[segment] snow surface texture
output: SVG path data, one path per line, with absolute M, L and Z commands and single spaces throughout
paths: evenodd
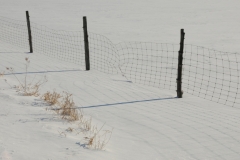
M 1 107 L 0 122 L 1 128 L 0 151 L 2 159 L 142 159 L 239 159 L 240 155 L 239 105 L 233 108 L 198 98 L 184 93 L 184 99 L 176 99 L 175 90 L 168 90 L 153 88 L 133 83 L 120 75 L 110 75 L 94 70 L 86 73 L 81 66 L 55 59 L 44 55 L 40 52 L 27 55 L 26 50 L 22 50 L 1 42 L 1 62 L 0 71 L 7 67 L 13 67 L 21 78 L 24 78 L 24 58 L 29 56 L 31 61 L 30 76 L 42 77 L 42 75 L 47 75 L 49 82 L 42 87 L 42 92 L 53 89 L 64 90 L 73 93 L 76 104 L 84 109 L 87 114 L 92 115 L 96 123 L 100 125 L 106 122 L 108 127 L 114 127 L 113 136 L 105 151 L 93 151 L 85 149 L 81 146 L 81 135 L 68 134 L 65 138 L 58 131 L 63 131 L 70 126 L 45 110 L 46 106 L 37 98 L 19 96 L 4 82 L 5 78 L 10 84 L 17 84 L 16 80 L 10 75 L 5 75 L 1 80 Z M 197 2 L 190 1 L 178 2 L 151 1 L 152 3 L 142 1 L 138 2 L 118 1 L 90 1 L 86 2 L 74 1 L 43 1 L 39 2 L 27 1 L 18 2 L 14 1 L 4 1 L 0 7 L 4 7 L 0 11 L 1 15 L 24 20 L 25 16 L 23 10 L 29 10 L 32 21 L 42 24 L 54 29 L 79 30 L 82 15 L 91 16 L 89 30 L 109 37 L 114 43 L 129 40 L 151 41 L 169 43 L 179 43 L 179 29 L 184 27 L 188 35 L 187 42 L 219 50 L 232 52 L 239 51 L 239 32 L 238 28 L 239 22 L 234 15 L 239 15 L 239 1 L 225 2 L 227 1 Z M 227 59 L 238 60 L 233 57 L 227 56 Z M 10 13 L 7 8 L 15 10 Z M 239 69 L 234 64 L 233 69 Z
M 6 75 L 1 80 L 1 119 L 0 123 L 1 127 L 1 137 L 0 146 L 2 159 L 6 159 L 11 156 L 14 159 L 123 159 L 232 159 L 238 159 L 240 154 L 239 117 L 239 109 L 228 107 L 188 95 L 185 95 L 183 99 L 175 99 L 175 92 L 138 85 L 130 82 L 119 76 L 112 76 L 96 71 L 87 72 L 83 70 L 79 70 L 78 66 L 47 57 L 39 53 L 30 54 L 22 52 L 19 49 L 15 50 L 10 46 L 1 44 L 1 68 L 8 66 L 15 68 L 18 77 L 23 80 L 25 71 L 24 60 L 26 56 L 30 58 L 31 64 L 28 75 L 32 78 L 36 75 L 39 80 L 43 75 L 47 75 L 48 81 L 41 89 L 41 93 L 54 89 L 66 91 L 73 93 L 75 101 L 78 107 L 84 108 L 84 112 L 90 115 L 94 118 L 96 124 L 101 125 L 106 122 L 108 128 L 114 127 L 114 131 L 111 140 L 107 146 L 106 151 L 93 151 L 85 149 L 80 145 L 83 138 L 81 135 L 69 134 L 65 137 L 59 133 L 66 131 L 69 126 L 74 128 L 74 124 L 70 124 L 60 120 L 50 112 L 45 111 L 46 106 L 37 98 L 20 96 L 4 82 L 5 78 L 11 85 L 18 84 L 14 77 L 10 75 Z

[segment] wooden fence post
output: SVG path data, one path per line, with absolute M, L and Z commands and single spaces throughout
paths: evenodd
M 89 48 L 88 36 L 87 27 L 87 20 L 85 16 L 83 18 L 83 25 L 84 37 L 85 51 L 85 59 L 86 69 L 87 71 L 90 70 L 90 63 Z
M 32 38 L 31 31 L 30 20 L 28 11 L 26 11 L 26 15 L 27 23 L 28 30 L 29 42 L 30 49 L 30 53 L 33 53 Z
M 183 56 L 184 42 L 185 32 L 184 34 L 184 29 L 181 29 L 181 33 L 180 44 L 180 48 L 178 58 L 178 68 L 177 83 L 177 96 L 178 98 L 182 98 L 183 91 L 182 90 L 182 66 Z

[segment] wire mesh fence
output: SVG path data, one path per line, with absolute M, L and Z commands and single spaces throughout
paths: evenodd
M 124 76 L 133 82 L 160 88 L 164 88 L 172 90 L 176 90 L 177 65 L 178 61 L 178 54 L 179 45 L 169 44 L 156 43 L 146 42 L 124 42 L 126 43 L 121 43 L 117 45 L 117 49 L 119 54 L 120 60 L 119 66 Z
M 89 32 L 88 34 L 90 55 L 91 69 L 96 69 L 102 72 L 110 74 L 121 74 L 132 82 L 155 87 L 167 89 L 175 91 L 177 87 L 176 80 L 177 76 L 178 58 L 179 44 L 169 44 L 146 42 L 123 42 L 118 44 L 114 44 L 105 36 Z M 226 53 L 198 46 L 190 45 L 184 45 L 183 64 L 182 87 L 184 92 L 229 106 L 240 108 L 239 82 L 240 68 L 240 55 L 236 53 Z M 65 61 L 71 62 L 77 64 L 81 67 L 85 67 L 84 35 L 82 31 L 76 31 L 72 32 L 66 31 L 57 31 L 35 23 L 31 23 L 33 50 L 40 53 Z M 28 39 L 28 32 L 26 22 L 18 21 L 0 17 L 0 40 L 24 48 L 29 48 Z
M 4 41 L 12 45 L 28 49 L 28 31 L 26 26 L 26 22 L 9 19 L 4 17 L 0 17 L 0 33 L 1 41 Z
M 74 32 L 66 31 L 58 31 L 50 29 L 44 26 L 39 25 L 34 23 L 31 23 L 32 36 L 33 40 L 33 47 L 34 51 L 39 52 L 58 59 L 70 62 L 81 65 L 81 68 L 85 63 L 84 54 L 83 33 L 79 31 L 72 31 Z
M 230 106 L 239 107 L 240 109 L 240 100 L 239 89 L 240 85 L 239 84 L 240 80 L 239 75 L 240 77 L 240 55 L 236 53 L 228 53 L 193 45 L 185 45 L 184 54 L 183 67 L 184 65 L 183 76 L 183 87 L 185 92 L 213 101 L 226 105 Z
M 96 69 L 105 73 L 113 74 L 117 74 L 120 73 L 119 66 L 119 56 L 118 51 L 117 51 L 115 46 L 109 39 L 104 36 L 97 34 L 89 32 L 89 45 L 90 55 L 91 67 L 94 69 Z

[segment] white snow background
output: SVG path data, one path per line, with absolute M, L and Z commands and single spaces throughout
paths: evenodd
M 176 99 L 176 89 L 164 89 L 142 85 L 137 83 L 132 83 L 120 75 L 105 74 L 95 69 L 86 72 L 83 67 L 76 64 L 50 57 L 40 52 L 28 53 L 28 48 L 21 48 L 4 42 L 0 40 L 0 73 L 7 67 L 13 67 L 20 79 L 24 78 L 25 67 L 24 57 L 30 57 L 29 78 L 41 79 L 45 74 L 49 80 L 41 89 L 41 93 L 55 89 L 59 91 L 67 91 L 72 94 L 77 107 L 83 107 L 84 113 L 93 117 L 94 124 L 101 126 L 106 123 L 104 127 L 108 129 L 114 128 L 112 136 L 105 149 L 101 151 L 86 149 L 81 145 L 84 135 L 66 132 L 67 127 L 76 127 L 76 123 L 68 123 L 51 112 L 44 110 L 47 106 L 37 97 L 27 97 L 21 96 L 5 82 L 5 78 L 10 85 L 18 85 L 17 80 L 11 75 L 5 75 L 0 78 L 0 159 L 28 160 L 33 159 L 59 159 L 128 160 L 196 160 L 240 160 L 240 106 L 231 107 L 193 96 L 184 92 L 183 99 Z M 78 31 L 82 32 L 82 16 L 88 16 L 88 30 L 105 36 L 115 44 L 121 42 L 136 41 L 178 44 L 180 39 L 180 29 L 184 27 L 186 34 L 185 43 L 228 52 L 239 53 L 240 35 L 240 1 L 234 0 L 227 1 L 223 0 L 202 1 L 192 0 L 174 0 L 170 1 L 162 0 L 139 1 L 115 0 L 90 0 L 86 1 L 80 0 L 44 0 L 40 1 L 28 0 L 0 0 L 0 16 L 25 22 L 25 11 L 29 10 L 31 21 L 55 30 Z M 66 133 L 66 137 L 61 134 L 62 132 Z

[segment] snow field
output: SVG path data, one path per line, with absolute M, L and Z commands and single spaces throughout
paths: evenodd
M 1 131 L 1 135 L 9 137 L 1 140 L 1 151 L 4 157 L 10 156 L 14 159 L 29 159 L 39 157 L 39 159 L 124 159 L 231 159 L 238 159 L 240 143 L 239 134 L 239 109 L 228 107 L 186 94 L 184 99 L 175 99 L 175 92 L 140 85 L 132 83 L 120 76 L 112 76 L 96 71 L 87 72 L 83 70 L 76 65 L 50 58 L 40 53 L 30 54 L 22 52 L 20 49 L 15 49 L 1 43 L 1 51 L 10 53 L 1 53 L 1 71 L 6 66 L 11 66 L 16 69 L 17 76 L 24 78 L 24 74 L 19 74 L 25 72 L 24 63 L 24 58 L 27 56 L 31 60 L 29 70 L 29 76 L 35 76 L 40 77 L 47 74 L 48 81 L 41 89 L 41 93 L 54 89 L 62 90 L 71 92 L 78 107 L 83 109 L 86 114 L 92 116 L 95 124 L 101 125 L 106 122 L 106 128 L 114 128 L 112 137 L 107 146 L 105 151 L 93 151 L 85 149 L 81 146 L 81 141 L 83 136 L 66 132 L 70 125 L 73 129 L 75 124 L 69 124 L 61 120 L 49 112 L 45 111 L 45 107 L 38 98 L 19 96 L 2 81 L 1 86 L 1 101 L 4 112 L 1 116 L 1 127 L 5 129 Z M 10 75 L 5 75 L 9 83 L 17 83 L 15 79 Z M 67 137 L 60 133 L 64 131 Z
M 25 50 L 15 48 L 17 44 L 11 45 L 0 42 L 0 72 L 7 67 L 13 67 L 19 78 L 24 79 L 25 70 L 24 58 L 29 57 L 31 61 L 28 78 L 41 79 L 45 74 L 48 78 L 48 83 L 41 87 L 41 93 L 51 90 L 67 91 L 73 94 L 77 107 L 82 108 L 86 114 L 92 116 L 94 124 L 101 126 L 106 122 L 105 128 L 114 128 L 112 137 L 105 151 L 96 151 L 84 149 L 81 142 L 85 135 L 67 132 L 68 127 L 76 128 L 77 124 L 64 121 L 54 114 L 45 110 L 46 105 L 34 97 L 24 97 L 19 95 L 5 83 L 4 78 L 11 84 L 18 84 L 15 78 L 7 74 L 0 78 L 0 138 L 0 159 L 91 159 L 142 160 L 151 159 L 174 160 L 238 160 L 240 156 L 239 104 L 233 108 L 194 96 L 204 97 L 215 91 L 213 86 L 218 87 L 217 93 L 222 89 L 236 91 L 238 79 L 221 73 L 216 82 L 222 84 L 221 78 L 226 78 L 228 87 L 216 84 L 214 80 L 202 75 L 202 73 L 215 74 L 215 71 L 229 73 L 229 68 L 239 69 L 237 63 L 232 64 L 227 61 L 225 68 L 213 67 L 222 63 L 222 61 L 212 61 L 213 57 L 200 57 L 202 61 L 198 63 L 192 61 L 186 64 L 196 67 L 192 70 L 185 67 L 185 74 L 190 75 L 197 70 L 200 74 L 186 80 L 191 82 L 183 86 L 190 91 L 196 89 L 195 96 L 184 93 L 184 99 L 176 99 L 176 94 L 173 82 L 166 78 L 164 84 L 170 84 L 174 89 L 169 90 L 146 86 L 147 82 L 139 81 L 144 85 L 132 83 L 133 81 L 119 75 L 108 75 L 95 70 L 85 72 L 83 66 L 72 64 L 76 59 L 63 55 L 61 60 L 68 60 L 68 62 L 45 56 L 40 52 L 28 55 Z M 228 52 L 239 52 L 239 10 L 239 0 L 216 0 L 208 1 L 186 0 L 182 1 L 176 0 L 171 1 L 159 0 L 142 1 L 116 0 L 91 0 L 87 1 L 75 0 L 44 0 L 40 1 L 26 0 L 19 1 L 9 0 L 0 2 L 0 15 L 6 17 L 25 21 L 25 11 L 29 9 L 31 21 L 58 30 L 69 30 L 82 31 L 82 16 L 88 16 L 88 30 L 108 37 L 115 44 L 128 41 L 137 41 L 179 44 L 179 30 L 184 27 L 186 34 L 185 43 Z M 209 99 L 226 104 L 222 97 L 235 96 L 225 91 L 224 94 Z M 202 62 L 206 62 L 205 66 L 212 67 L 212 72 L 196 68 Z M 220 55 L 225 59 L 239 62 L 235 56 L 228 56 Z M 192 83 L 195 78 L 202 80 L 200 84 Z M 231 99 L 230 106 L 234 101 L 239 102 L 238 94 L 236 99 Z M 208 86 L 212 87 L 209 93 L 205 90 Z M 23 45 L 27 46 L 27 38 Z M 22 31 L 23 36 L 27 35 Z

